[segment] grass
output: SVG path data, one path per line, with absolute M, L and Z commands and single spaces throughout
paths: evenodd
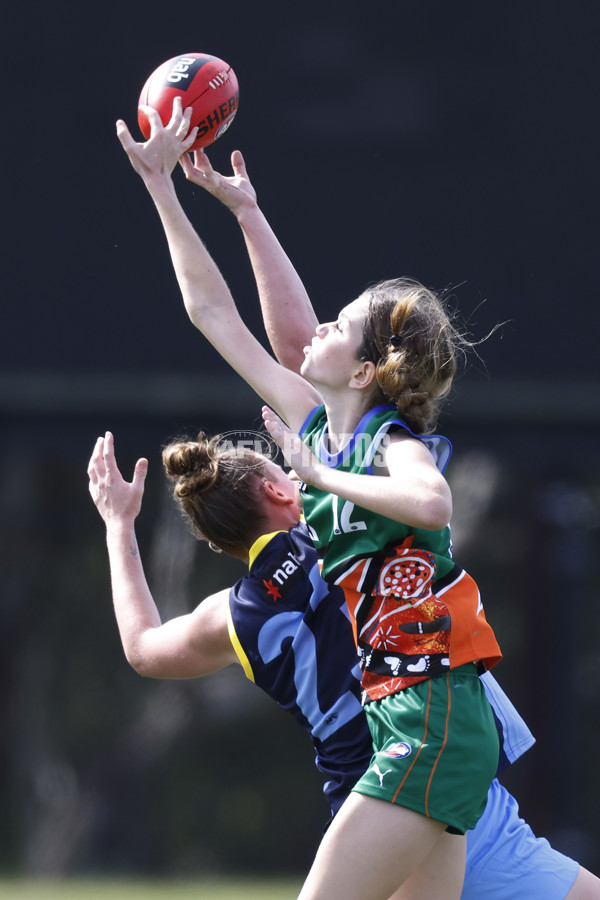
M 4 900 L 143 900 L 154 900 L 160 898 L 171 900 L 295 900 L 300 889 L 301 881 L 292 879 L 271 880 L 254 878 L 178 880 L 166 879 L 145 879 L 139 878 L 123 879 L 99 878 L 90 879 L 58 879 L 0 878 L 0 897 Z

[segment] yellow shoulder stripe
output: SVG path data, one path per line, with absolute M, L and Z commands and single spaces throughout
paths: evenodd
M 274 537 L 277 533 L 286 533 L 282 530 L 263 535 L 256 540 L 249 550 L 249 568 L 251 568 L 257 557 L 264 548 Z
M 229 635 L 232 645 L 245 673 L 246 677 L 253 682 L 255 681 L 253 671 L 247 656 L 238 638 L 232 618 L 230 605 L 228 603 L 227 614 L 227 619 Z

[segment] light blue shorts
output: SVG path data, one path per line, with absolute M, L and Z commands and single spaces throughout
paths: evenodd
M 529 826 L 520 816 L 517 802 L 498 781 L 494 780 L 489 788 L 487 805 L 475 828 L 467 832 L 467 861 L 465 879 L 461 900 L 552 900 L 563 900 L 572 886 L 579 871 L 579 864 L 551 847 L 546 839 L 536 837 Z

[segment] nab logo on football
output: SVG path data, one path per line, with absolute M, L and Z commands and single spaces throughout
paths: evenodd
M 410 755 L 412 751 L 410 745 L 405 742 L 399 742 L 392 745 L 383 752 L 384 755 L 394 758 L 404 758 Z
M 176 86 L 181 90 L 186 90 L 191 84 L 195 75 L 207 60 L 191 57 L 181 56 L 176 60 L 166 76 L 165 86 Z

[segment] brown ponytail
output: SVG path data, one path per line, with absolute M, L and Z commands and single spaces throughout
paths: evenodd
M 473 346 L 452 322 L 441 298 L 418 282 L 407 277 L 383 282 L 365 292 L 369 304 L 359 358 L 369 360 L 376 364 L 377 383 L 384 397 L 396 405 L 400 414 L 415 433 L 428 433 L 435 427 L 441 401 L 450 391 L 460 355 L 469 347 Z

